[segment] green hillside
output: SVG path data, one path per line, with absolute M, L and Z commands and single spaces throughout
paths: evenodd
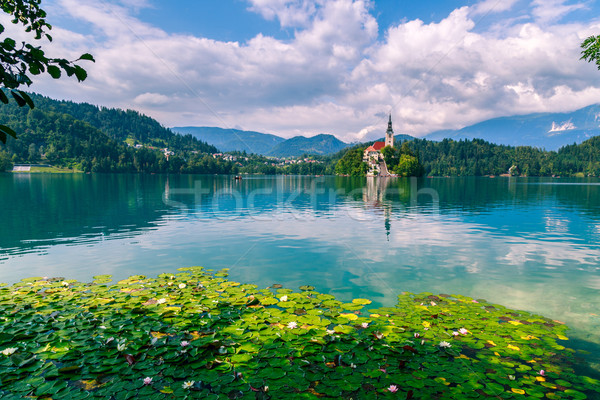
M 514 174 L 532 176 L 600 176 L 600 137 L 593 137 L 580 144 L 565 146 L 557 151 L 546 151 L 538 148 L 527 146 L 521 146 L 517 147 L 493 144 L 481 139 L 455 141 L 450 139 L 445 139 L 440 142 L 436 142 L 424 139 L 418 139 L 408 142 L 409 146 L 419 157 L 424 166 L 426 175 L 441 176 L 477 176 L 506 174 L 511 167 L 515 166 Z
M 13 103 L 0 106 L 0 123 L 8 126 L 18 132 L 17 140 L 10 138 L 5 145 L 0 145 L 0 170 L 8 169 L 13 163 L 42 163 L 89 172 L 205 172 L 210 173 L 231 172 L 232 167 L 231 163 L 220 163 L 207 153 L 216 153 L 217 149 L 189 135 L 182 136 L 174 133 L 151 118 L 134 111 L 97 107 L 89 104 L 53 100 L 33 93 L 32 97 L 36 105 L 36 109 L 22 108 Z M 163 148 L 168 148 L 171 153 L 168 161 L 164 153 Z

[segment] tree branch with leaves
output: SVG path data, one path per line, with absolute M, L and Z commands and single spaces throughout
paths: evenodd
M 54 79 L 60 79 L 64 71 L 68 77 L 75 76 L 79 82 L 84 81 L 87 77 L 87 73 L 77 62 L 85 60 L 94 62 L 93 55 L 86 53 L 72 61 L 61 58 L 48 58 L 40 46 L 36 46 L 25 42 L 18 43 L 10 37 L 1 38 L 5 30 L 4 26 L 0 24 L 0 87 L 9 89 L 11 95 L 20 107 L 27 106 L 34 109 L 34 103 L 28 94 L 18 89 L 24 85 L 29 86 L 33 83 L 31 76 L 47 73 Z M 46 20 L 47 13 L 40 8 L 41 0 L 0 0 L 0 7 L 2 11 L 12 16 L 12 23 L 22 25 L 26 32 L 32 32 L 35 40 L 47 39 L 52 42 L 52 37 L 48 32 L 53 28 Z M 7 126 L 0 125 L 0 141 L 6 143 L 7 135 L 16 138 L 16 132 Z M 5 104 L 9 103 L 9 98 L 4 91 L 0 89 L 0 101 Z
M 581 53 L 582 55 L 580 59 L 589 62 L 594 62 L 600 70 L 600 35 L 597 36 L 591 36 L 587 38 L 582 42 L 581 46 L 582 50 Z

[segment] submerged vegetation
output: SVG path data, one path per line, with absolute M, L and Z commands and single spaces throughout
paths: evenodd
M 347 304 L 304 285 L 299 293 L 276 285 L 262 290 L 253 285 L 229 281 L 225 271 L 214 274 L 194 266 L 173 275 L 164 273 L 153 279 L 136 275 L 112 285 L 110 276 L 97 276 L 91 284 L 57 278 L 29 278 L 0 290 L 0 305 L 3 322 L 0 326 L 0 397 L 5 398 L 84 398 L 89 397 L 121 399 L 134 398 L 163 399 L 177 398 L 230 399 L 346 398 L 363 399 L 387 398 L 410 399 L 520 398 L 583 399 L 600 393 L 600 381 L 576 375 L 572 370 L 573 352 L 557 341 L 566 339 L 566 326 L 556 321 L 461 296 L 402 293 L 396 306 L 368 310 L 369 299 L 355 299 Z

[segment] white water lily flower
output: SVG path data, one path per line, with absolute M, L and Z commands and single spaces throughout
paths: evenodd
M 366 328 L 365 329 L 367 328 L 369 324 L 366 322 L 364 322 L 361 324 L 362 328 Z
M 286 302 L 288 300 L 288 296 L 287 295 L 283 295 L 279 300 L 282 302 Z
M 185 389 L 189 389 L 194 385 L 195 381 L 191 380 L 192 381 L 187 381 L 182 384 L 182 388 Z
M 107 329 L 106 326 L 102 325 L 98 327 L 100 328 L 98 329 Z
M 333 335 L 335 332 L 335 331 L 330 329 L 326 329 L 326 333 L 329 335 Z
M 166 301 L 166 298 L 161 298 L 157 300 L 157 304 L 162 304 L 166 303 L 167 299 Z
M 3 350 L 2 353 L 3 354 L 7 356 L 8 356 L 14 353 L 19 349 L 16 348 L 7 348 Z
M 297 323 L 294 321 L 290 322 L 289 322 L 287 326 L 290 329 L 295 329 L 297 327 Z
M 117 346 L 117 350 L 121 352 L 125 350 L 127 347 L 125 343 L 121 343 L 123 344 L 118 344 Z
M 181 289 L 183 289 L 187 286 L 186 285 L 185 283 L 181 283 L 177 286 Z
M 446 341 L 442 341 L 439 343 L 439 347 L 444 348 L 450 348 L 451 346 L 452 345 L 448 342 Z
M 64 286 L 69 286 L 69 282 L 65 281 L 63 281 L 62 284 Z

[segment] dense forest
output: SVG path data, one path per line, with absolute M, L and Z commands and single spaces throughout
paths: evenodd
M 447 138 L 440 142 L 435 142 L 422 139 L 415 139 L 407 144 L 418 154 L 419 158 L 425 169 L 425 174 L 435 176 L 476 176 L 505 174 L 510 172 L 515 175 L 534 176 L 600 176 L 600 135 L 587 140 L 579 145 L 575 144 L 566 146 L 556 151 L 549 151 L 527 146 L 516 147 L 493 144 L 480 139 L 454 141 Z

